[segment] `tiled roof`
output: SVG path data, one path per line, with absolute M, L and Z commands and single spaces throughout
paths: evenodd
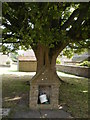
M 18 59 L 20 61 L 36 61 L 36 57 L 32 56 L 19 56 Z
M 19 56 L 18 59 L 20 61 L 36 61 L 36 58 L 31 56 Z
M 21 54 L 18 58 L 18 60 L 21 61 L 36 61 L 36 58 L 34 53 L 33 50 L 28 50 L 23 52 L 23 57 Z

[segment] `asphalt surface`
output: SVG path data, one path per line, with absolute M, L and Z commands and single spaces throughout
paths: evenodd
M 19 111 L 15 113 L 15 114 L 13 118 L 72 118 L 71 115 L 63 110 L 31 110 L 24 112 L 25 111 L 20 112 L 22 111 L 19 112 Z

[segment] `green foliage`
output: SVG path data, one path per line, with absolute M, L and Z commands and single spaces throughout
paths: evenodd
M 18 47 L 24 45 L 26 49 L 28 49 L 30 45 L 36 48 L 38 44 L 39 43 L 43 44 L 51 49 L 56 49 L 59 44 L 61 48 L 62 47 L 64 43 L 65 44 L 71 48 L 73 47 L 73 43 L 76 43 L 76 49 L 78 49 L 84 46 L 86 49 L 89 45 L 89 42 L 85 40 L 89 40 L 90 30 L 89 20 L 90 14 L 90 8 L 89 4 L 85 3 L 86 4 L 80 3 L 56 3 L 58 2 L 54 3 L 46 2 L 45 3 L 41 2 L 41 3 L 36 2 L 32 3 L 26 2 L 12 2 L 8 3 L 4 2 L 2 6 L 2 14 L 3 18 L 2 19 L 2 23 L 5 28 L 3 30 L 3 34 L 2 36 L 4 44 L 6 42 L 13 42 L 12 47 L 13 45 L 13 50 L 11 51 L 15 51 L 15 50 L 20 48 Z M 68 54 L 69 59 L 73 54 L 68 49 L 66 53 L 65 51 L 65 54 Z M 71 19 L 72 17 L 70 16 L 74 16 L 73 19 Z M 3 51 L 7 50 L 8 49 L 3 49 Z M 76 16 L 77 20 L 74 19 Z M 72 44 L 69 46 L 69 44 L 70 43 Z
M 66 58 L 72 58 L 73 54 L 74 56 L 73 50 L 69 49 L 68 50 L 67 48 L 63 50 L 63 55 L 66 56 L 68 57 Z
M 57 57 L 56 62 L 56 64 L 61 64 L 60 58 L 59 60 Z
M 84 61 L 78 65 L 82 66 L 85 66 L 90 67 L 90 61 Z
M 17 52 L 13 52 L 11 55 L 11 58 L 13 62 L 17 62 L 18 57 L 18 53 Z
M 7 63 L 5 64 L 10 65 L 10 61 L 9 60 L 5 62 Z
M 86 44 L 88 45 L 84 44 L 84 43 L 83 41 L 83 45 L 77 45 L 77 43 L 70 43 L 62 52 L 64 53 L 62 54 L 68 57 L 66 58 L 72 58 L 75 53 L 77 53 L 79 55 L 85 53 L 83 52 L 88 52 L 89 48 L 89 43 Z M 88 42 L 89 42 L 89 41 L 88 40 Z M 79 43 L 78 42 L 78 44 L 79 44 Z M 83 46 L 83 47 L 82 48 L 82 46 Z

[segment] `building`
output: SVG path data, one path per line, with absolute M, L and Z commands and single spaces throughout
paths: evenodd
M 37 67 L 37 61 L 34 53 L 33 50 L 29 50 L 25 51 L 21 52 L 23 51 L 19 51 L 18 62 L 18 70 L 24 72 L 35 72 Z
M 75 64 L 80 63 L 86 60 L 89 61 L 90 61 L 90 57 L 89 53 L 90 51 L 86 52 L 84 52 L 84 53 L 79 55 L 77 54 L 73 54 L 75 55 L 71 58 L 70 59 L 63 55 L 61 56 L 63 57 L 59 57 L 60 60 L 62 65 L 77 65 Z
M 1 51 L 0 54 L 0 66 L 10 66 L 10 65 L 12 62 L 9 56 L 8 55 L 4 55 Z M 10 64 L 7 64 L 8 63 Z

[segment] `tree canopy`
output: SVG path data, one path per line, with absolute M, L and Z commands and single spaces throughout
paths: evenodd
M 3 31 L 2 38 L 2 42 L 4 46 L 4 43 L 11 43 L 12 47 L 12 51 L 20 48 L 19 47 L 19 46 L 23 45 L 23 48 L 27 48 L 27 50 L 30 46 L 34 49 L 37 48 L 38 43 L 40 43 L 49 48 L 52 55 L 58 51 L 58 49 L 60 49 L 59 52 L 60 52 L 67 46 L 68 52 L 69 50 L 68 48 L 71 48 L 73 52 L 73 49 L 77 51 L 83 50 L 80 48 L 87 48 L 89 47 L 90 33 L 90 27 L 89 23 L 90 19 L 90 3 L 77 3 L 59 2 L 53 3 L 49 2 L 45 3 L 41 2 L 41 3 L 16 2 L 12 2 L 8 3 L 4 2 L 2 6 L 2 24 L 4 28 Z M 7 50 L 5 46 L 1 49 L 5 50 L 6 49 Z
M 36 74 L 32 79 L 31 81 L 36 80 L 38 80 L 37 81 L 42 79 L 46 81 L 47 78 L 47 80 L 58 81 L 58 80 L 63 81 L 57 76 L 56 69 L 56 59 L 63 49 L 65 50 L 64 53 L 68 55 L 68 52 L 70 57 L 70 49 L 73 51 L 78 51 L 82 50 L 82 46 L 83 48 L 87 48 L 89 47 L 90 33 L 90 23 L 89 25 L 90 17 L 90 3 L 74 3 L 58 2 L 54 3 L 49 2 L 45 3 L 41 2 L 40 3 L 17 2 L 11 2 L 7 3 L 7 2 L 2 4 L 2 24 L 4 29 L 3 30 L 2 38 L 3 48 L 5 50 L 7 50 L 7 47 L 5 43 L 10 44 L 13 46 L 8 48 L 13 51 L 19 49 L 19 46 L 22 46 L 23 48 L 27 48 L 27 49 L 31 47 L 34 51 L 37 61 L 37 67 Z

